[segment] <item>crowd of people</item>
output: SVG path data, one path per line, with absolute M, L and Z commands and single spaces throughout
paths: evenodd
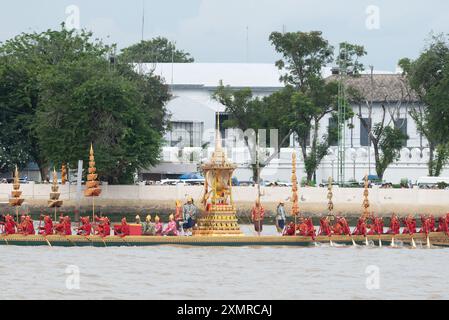
M 109 218 L 105 216 L 95 216 L 93 222 L 89 216 L 81 217 L 78 227 L 73 227 L 70 216 L 61 216 L 58 223 L 54 223 L 50 215 L 41 215 L 37 230 L 35 229 L 35 225 L 30 215 L 26 214 L 21 215 L 20 220 L 15 222 L 14 216 L 9 215 L 0 215 L 0 233 L 8 235 L 18 234 L 25 235 L 33 235 L 37 234 L 45 236 L 52 235 L 60 235 L 64 236 L 75 235 L 85 236 L 96 235 L 103 237 L 114 235 L 123 237 L 131 235 L 131 227 L 126 218 L 122 219 L 120 224 L 116 225 L 111 228 L 111 222 Z M 164 226 L 159 216 L 155 216 L 154 223 L 151 215 L 148 215 L 142 224 L 140 216 L 136 216 L 136 221 L 134 225 L 141 229 L 138 233 L 145 236 L 169 236 L 192 235 L 192 230 L 196 223 L 198 210 L 191 196 L 183 206 L 178 200 L 176 203 L 176 213 L 170 215 L 168 223 Z

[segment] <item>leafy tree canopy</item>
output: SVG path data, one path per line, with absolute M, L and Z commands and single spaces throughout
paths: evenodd
M 49 30 L 42 33 L 22 34 L 4 43 L 0 48 L 0 100 L 7 129 L 0 140 L 1 146 L 21 151 L 23 165 L 29 158 L 39 165 L 43 180 L 47 175 L 50 164 L 59 165 L 64 162 L 74 169 L 79 159 L 87 160 L 90 142 L 94 142 L 98 170 L 101 178 L 112 183 L 130 182 L 137 169 L 147 167 L 157 162 L 163 135 L 167 123 L 165 105 L 170 96 L 165 85 L 154 75 L 139 75 L 133 71 L 132 66 L 122 63 L 111 64 L 107 56 L 114 48 L 92 38 L 92 33 L 83 31 L 79 33 L 72 30 L 66 30 L 63 25 L 60 31 Z
M 124 62 L 141 63 L 190 63 L 194 62 L 194 58 L 188 53 L 182 50 L 177 49 L 175 43 L 174 43 L 163 37 L 158 37 L 151 40 L 143 41 L 126 48 L 122 50 L 120 57 Z

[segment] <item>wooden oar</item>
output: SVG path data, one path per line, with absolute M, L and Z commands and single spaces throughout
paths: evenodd
M 50 248 L 51 247 L 53 246 L 51 244 L 46 237 L 44 237 L 44 238 Z

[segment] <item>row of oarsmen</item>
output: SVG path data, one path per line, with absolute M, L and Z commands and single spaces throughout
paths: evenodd
M 317 234 L 311 218 L 300 218 L 298 223 L 292 222 L 284 229 L 283 235 L 288 236 L 298 235 L 303 236 L 310 236 L 313 238 L 317 235 L 321 236 L 342 235 L 372 235 L 391 234 L 396 235 L 401 233 L 401 227 L 403 226 L 402 234 L 408 234 L 423 233 L 428 234 L 431 232 L 444 232 L 449 235 L 449 213 L 439 218 L 437 227 L 434 216 L 430 215 L 421 215 L 421 229 L 417 232 L 417 221 L 411 214 L 405 218 L 401 219 L 395 214 L 391 217 L 389 229 L 385 232 L 383 218 L 372 215 L 368 217 L 360 217 L 354 230 L 352 232 L 347 221 L 344 217 L 340 216 L 335 217 L 335 223 L 332 223 L 333 217 L 329 216 L 320 219 L 320 227 Z
M 61 216 L 58 223 L 54 224 L 50 216 L 46 215 L 42 215 L 37 230 L 37 234 L 45 236 L 52 235 L 59 235 L 68 236 L 74 234 L 84 236 L 96 235 L 104 237 L 111 235 L 111 223 L 108 217 L 102 217 L 94 216 L 95 223 L 91 223 L 90 217 L 82 217 L 78 226 L 73 233 L 71 220 L 69 216 Z M 22 215 L 18 224 L 10 214 L 5 216 L 0 216 L 0 232 L 9 235 L 17 234 L 26 235 L 36 235 L 33 219 L 28 215 Z M 165 228 L 157 215 L 154 224 L 150 215 L 148 215 L 145 222 L 141 224 L 141 234 L 145 235 L 164 236 L 179 236 L 178 227 L 173 215 L 170 215 L 168 224 Z M 130 235 L 130 226 L 124 217 L 120 224 L 113 227 L 113 234 L 124 237 Z

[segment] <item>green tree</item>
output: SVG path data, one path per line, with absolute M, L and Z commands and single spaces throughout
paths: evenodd
M 122 63 L 111 64 L 108 55 L 114 49 L 92 39 L 92 33 L 69 31 L 64 28 L 58 31 L 49 30 L 43 33 L 22 34 L 6 42 L 0 49 L 1 69 L 9 72 L 0 74 L 0 84 L 8 82 L 8 75 L 14 76 L 15 82 L 7 95 L 1 93 L 0 100 L 10 111 L 8 115 L 10 121 L 21 129 L 24 134 L 20 135 L 13 131 L 8 131 L 5 135 L 16 138 L 16 143 L 27 148 L 29 158 L 38 163 L 43 180 L 47 175 L 50 162 L 59 166 L 63 161 L 75 168 L 78 159 L 87 160 L 89 144 L 94 142 L 100 178 L 111 183 L 124 183 L 131 182 L 136 170 L 155 164 L 158 159 L 163 134 L 167 123 L 165 105 L 170 97 L 166 86 L 161 83 L 160 79 L 152 75 L 143 76 L 135 73 L 130 65 Z
M 214 99 L 224 105 L 229 118 L 223 125 L 227 128 L 238 129 L 242 130 L 243 134 L 244 143 L 248 150 L 251 158 L 251 165 L 254 181 L 258 180 L 260 175 L 260 171 L 272 161 L 279 153 L 281 148 L 290 137 L 290 132 L 281 127 L 280 110 L 284 110 L 292 95 L 283 90 L 261 99 L 253 96 L 252 90 L 248 88 L 237 90 L 233 90 L 229 87 L 225 86 L 221 83 L 213 95 Z M 275 152 L 268 156 L 258 146 L 262 138 L 265 142 L 267 137 L 262 135 L 267 135 L 270 129 L 278 129 L 278 141 L 269 141 L 272 147 L 276 146 Z M 269 139 L 273 138 L 270 135 Z
M 288 128 L 295 133 L 302 151 L 308 183 L 312 181 L 316 170 L 324 157 L 328 152 L 330 142 L 335 140 L 336 130 L 328 130 L 329 134 L 319 136 L 320 122 L 327 116 L 335 117 L 337 110 L 338 85 L 336 81 L 327 82 L 322 76 L 322 69 L 334 60 L 333 53 L 334 49 L 319 31 L 307 32 L 282 33 L 274 32 L 270 35 L 270 40 L 276 51 L 282 55 L 282 59 L 276 62 L 277 67 L 284 73 L 281 79 L 287 86 L 291 86 L 290 92 L 292 93 L 291 104 L 283 114 L 282 127 Z M 338 59 L 345 59 L 346 65 L 353 65 L 353 73 L 357 73 L 362 69 L 357 59 L 365 54 L 363 47 L 350 44 L 346 44 L 345 55 L 340 55 Z M 347 113 L 347 119 L 351 118 L 353 114 Z
M 173 62 L 178 63 L 190 63 L 194 62 L 194 58 L 188 53 L 182 50 L 177 49 L 175 44 L 167 39 L 162 37 L 158 37 L 151 40 L 143 41 L 123 49 L 119 58 L 125 62 L 142 63 L 169 63 Z
M 399 64 L 402 68 L 410 86 L 418 96 L 424 105 L 420 104 L 411 108 L 410 114 L 416 123 L 419 131 L 427 140 L 429 144 L 429 157 L 428 168 L 430 176 L 439 176 L 442 170 L 449 160 L 449 130 L 446 128 L 449 123 L 449 114 L 447 108 L 449 81 L 449 44 L 447 36 L 441 34 L 431 37 L 430 42 L 420 56 L 415 60 L 404 58 L 400 60 Z

